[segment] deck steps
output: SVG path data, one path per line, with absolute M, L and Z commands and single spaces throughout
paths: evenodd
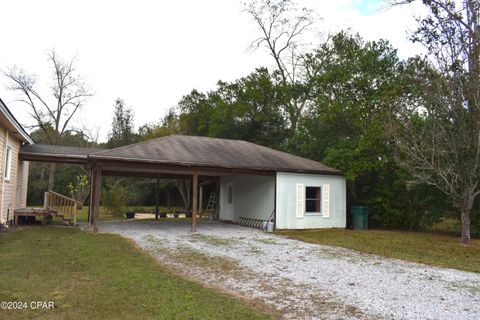
M 23 208 L 14 210 L 14 225 L 18 225 L 19 216 L 25 216 L 42 217 L 42 224 L 45 224 L 54 217 L 57 217 L 61 219 L 62 224 L 67 225 L 76 225 L 76 218 L 78 201 L 58 193 L 51 191 L 45 192 L 43 208 Z

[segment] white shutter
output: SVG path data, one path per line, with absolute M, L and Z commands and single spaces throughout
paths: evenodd
M 330 185 L 326 184 L 324 184 L 322 188 L 322 214 L 324 218 L 329 218 L 330 216 Z
M 305 196 L 304 192 L 305 192 L 304 184 L 296 184 L 296 218 L 304 218 L 305 208 Z

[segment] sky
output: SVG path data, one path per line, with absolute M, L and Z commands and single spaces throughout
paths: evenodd
M 259 34 L 256 26 L 242 9 L 243 0 L 181 0 L 171 1 L 137 0 L 128 1 L 88 0 L 79 1 L 63 0 L 0 0 L 0 96 L 21 123 L 26 125 L 33 124 L 25 106 L 16 100 L 18 96 L 8 90 L 8 79 L 2 74 L 14 65 L 36 75 L 40 91 L 47 95 L 51 76 L 51 68 L 47 61 L 47 52 L 53 48 L 65 60 L 77 57 L 76 70 L 94 93 L 76 118 L 73 126 L 100 132 L 99 142 L 107 140 L 116 98 L 122 98 L 134 111 L 136 126 L 160 120 L 171 107 L 175 107 L 180 99 L 194 88 L 203 91 L 213 90 L 219 80 L 232 81 L 250 73 L 260 66 L 273 67 L 273 62 L 266 51 L 248 49 L 251 42 Z M 322 36 L 349 28 L 368 40 L 388 39 L 397 50 L 401 59 L 423 52 L 422 48 L 408 40 L 408 33 L 415 29 L 415 17 L 423 14 L 421 3 L 388 9 L 382 0 L 297 0 L 298 4 L 315 10 L 317 18 L 315 29 L 320 32 L 313 42 L 321 41 Z

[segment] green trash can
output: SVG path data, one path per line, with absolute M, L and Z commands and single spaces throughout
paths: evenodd
M 353 229 L 356 230 L 367 230 L 368 228 L 368 207 L 366 206 L 352 206 L 351 208 L 351 212 L 353 225 Z

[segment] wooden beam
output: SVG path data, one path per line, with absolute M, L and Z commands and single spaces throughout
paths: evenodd
M 156 180 L 156 186 L 155 203 L 155 219 L 158 219 L 159 213 L 159 204 L 160 180 L 158 177 Z
M 93 168 L 92 167 L 89 171 L 90 185 L 89 205 L 88 216 L 88 221 L 90 226 L 93 226 L 93 213 L 94 193 L 94 187 L 95 173 Z
M 199 188 L 199 212 L 203 217 L 203 187 L 200 183 Z
M 101 182 L 102 172 L 99 167 L 98 169 L 97 167 L 97 185 L 96 190 L 97 196 L 96 194 L 95 210 L 95 214 L 96 216 L 95 221 L 98 221 L 99 215 L 99 209 L 101 189 Z M 95 234 L 97 231 L 99 230 L 95 230 Z
M 193 190 L 192 195 L 192 223 L 191 230 L 192 232 L 196 232 L 196 223 L 198 211 L 198 172 L 194 170 L 192 180 L 192 186 Z
M 192 172 L 197 171 L 199 175 L 206 176 L 233 175 L 232 174 L 248 175 L 273 176 L 277 173 L 273 170 L 261 170 L 251 169 L 229 168 L 206 166 L 195 166 L 174 164 L 162 163 L 156 162 L 152 160 L 126 160 L 98 159 L 98 165 L 102 167 L 103 171 L 108 172 L 108 175 L 116 175 L 122 172 L 135 173 L 150 173 L 154 175 L 170 174 L 173 176 L 190 176 Z M 91 162 L 94 159 L 90 159 Z
M 90 203 L 89 211 L 90 219 L 90 225 L 93 226 L 93 231 L 95 234 L 98 230 L 97 222 L 99 214 L 99 203 L 100 193 L 101 171 L 96 165 L 92 170 L 91 179 Z

